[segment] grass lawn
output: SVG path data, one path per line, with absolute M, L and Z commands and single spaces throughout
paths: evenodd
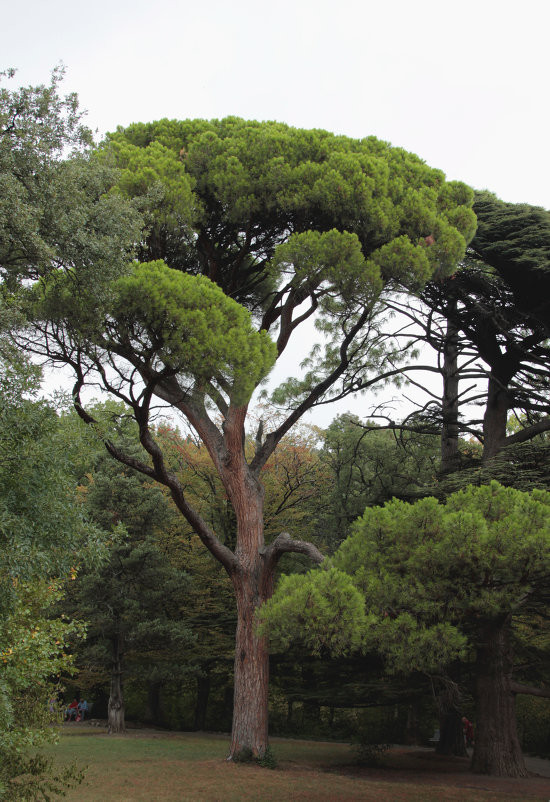
M 429 781 L 407 781 L 408 774 L 389 769 L 357 771 L 351 764 L 352 756 L 348 746 L 340 744 L 272 739 L 272 747 L 281 765 L 274 771 L 253 765 L 233 764 L 225 761 L 229 743 L 228 737 L 217 735 L 131 731 L 124 736 L 109 736 L 102 731 L 85 728 L 72 732 L 65 726 L 56 754 L 60 762 L 73 762 L 88 767 L 85 783 L 68 793 L 67 800 L 85 802 L 310 802 L 450 802 L 497 802 L 533 802 L 536 797 L 530 787 L 527 794 L 512 779 L 510 789 L 491 788 L 490 778 L 483 778 L 482 788 L 467 784 L 469 775 L 464 776 L 461 786 L 455 785 L 455 775 Z

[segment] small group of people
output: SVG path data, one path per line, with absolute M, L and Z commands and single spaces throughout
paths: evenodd
M 69 721 L 74 720 L 78 722 L 84 720 L 89 710 L 88 702 L 84 699 L 78 701 L 75 697 L 70 704 L 65 708 L 64 715 L 65 721 Z

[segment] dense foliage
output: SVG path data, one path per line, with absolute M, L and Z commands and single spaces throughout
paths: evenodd
M 368 508 L 330 561 L 329 570 L 313 571 L 304 576 L 283 578 L 274 596 L 263 608 L 262 621 L 277 647 L 285 649 L 294 637 L 311 649 L 341 654 L 362 644 L 380 651 L 392 671 L 407 672 L 415 669 L 440 674 L 457 658 L 467 658 L 467 648 L 477 651 L 478 733 L 473 761 L 478 770 L 504 774 L 507 759 L 523 772 L 514 721 L 507 718 L 510 695 L 522 689 L 512 682 L 513 660 L 510 637 L 520 615 L 541 615 L 548 603 L 550 564 L 550 495 L 544 491 L 525 493 L 493 483 L 452 494 L 443 505 L 434 498 L 425 498 L 411 505 L 395 499 L 381 507 Z M 491 755 L 491 732 L 501 731 L 504 757 Z M 492 707 L 483 702 L 491 695 Z
M 64 617 L 52 620 L 49 613 L 62 597 L 60 578 L 68 576 L 86 552 L 91 561 L 98 549 L 98 533 L 86 523 L 75 504 L 73 485 L 54 410 L 35 398 L 38 391 L 39 372 L 21 360 L 7 359 L 13 354 L 4 347 L 4 358 L 0 358 L 0 798 L 10 800 L 35 799 L 36 789 L 63 788 L 64 780 L 75 780 L 75 772 L 60 773 L 52 769 L 52 762 L 37 752 L 38 747 L 57 738 L 50 722 L 57 719 L 56 700 L 59 678 L 72 672 L 72 659 L 68 651 L 69 640 L 82 635 L 83 626 Z
M 526 497 L 496 485 L 466 489 L 441 504 L 432 498 L 408 505 L 460 464 L 458 434 L 471 432 L 483 440 L 486 462 L 500 452 L 501 461 L 475 480 L 507 472 L 511 483 L 546 485 L 540 453 L 501 449 L 547 430 L 547 211 L 503 203 L 486 192 L 474 197 L 480 224 L 476 238 L 472 191 L 404 151 L 370 137 L 361 140 L 236 118 L 156 122 L 120 128 L 94 149 L 73 97 L 59 97 L 59 70 L 49 86 L 0 92 L 0 323 L 25 350 L 73 370 L 75 409 L 119 466 L 99 459 L 76 428 L 35 397 L 37 373 L 26 364 L 3 361 L 0 399 L 1 709 L 6 784 L 32 764 L 34 775 L 49 783 L 46 764 L 27 762 L 27 749 L 42 738 L 47 673 L 72 670 L 63 645 L 77 625 L 46 617 L 54 600 L 90 622 L 88 650 L 80 649 L 83 688 L 111 673 L 113 709 L 122 710 L 122 674 L 148 691 L 148 718 L 162 718 L 160 686 L 194 688 L 194 726 L 205 726 L 211 682 L 225 711 L 234 684 L 232 754 L 267 755 L 268 662 L 266 640 L 256 628 L 258 607 L 270 597 L 276 572 L 288 571 L 264 619 L 287 653 L 279 666 L 302 681 L 304 708 L 314 709 L 317 681 L 331 698 L 323 660 L 331 652 L 355 668 L 353 653 L 368 644 L 370 665 L 403 676 L 413 668 L 439 676 L 477 650 L 479 679 L 492 659 L 486 644 L 496 632 L 503 643 L 532 641 L 543 654 L 548 646 L 542 620 L 548 576 L 547 497 L 539 491 Z M 443 403 L 429 405 L 399 437 L 346 415 L 322 433 L 295 429 L 302 416 L 317 406 L 413 374 L 414 337 L 389 330 L 388 309 L 398 306 L 417 322 L 411 293 L 429 308 L 423 337 L 437 347 L 444 380 Z M 280 357 L 295 345 L 307 320 L 314 321 L 319 336 L 298 373 L 264 396 L 268 407 L 249 415 L 249 403 Z M 489 378 L 484 423 L 461 420 L 460 376 Z M 109 537 L 102 565 L 94 561 L 99 534 L 81 517 L 85 509 Z M 121 404 L 106 417 L 89 396 L 99 386 Z M 193 435 L 182 437 L 177 424 L 158 425 L 159 403 L 190 426 Z M 295 635 L 319 660 L 288 663 Z M 335 554 L 326 570 L 304 575 L 305 560 L 323 561 L 319 547 Z M 68 602 L 59 599 L 58 581 L 81 565 Z M 29 731 L 18 728 L 13 711 L 27 701 L 34 711 Z M 523 410 L 518 430 L 505 434 L 510 409 Z M 119 436 L 126 415 L 134 419 L 132 436 Z M 433 442 L 440 434 L 445 445 L 438 460 Z M 27 663 L 40 682 L 29 687 Z M 75 478 L 80 482 L 79 503 L 74 503 Z M 439 483 L 442 499 L 452 484 Z

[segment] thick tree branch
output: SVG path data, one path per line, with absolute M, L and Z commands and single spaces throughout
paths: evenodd
M 162 451 L 154 439 L 149 428 L 149 406 L 153 391 L 152 387 L 144 390 L 141 406 L 135 403 L 133 407 L 135 418 L 139 426 L 140 442 L 152 459 L 152 466 L 126 454 L 110 440 L 105 439 L 104 443 L 107 450 L 116 460 L 164 485 L 169 489 L 175 504 L 211 553 L 220 561 L 230 575 L 235 568 L 236 559 L 232 551 L 222 544 L 204 520 L 187 501 L 183 487 L 176 475 L 167 469 Z M 80 392 L 84 383 L 80 377 L 73 389 L 74 406 L 79 416 L 89 425 L 99 424 L 97 420 L 83 408 L 80 398 Z
M 260 550 L 265 561 L 266 571 L 274 569 L 280 558 L 286 553 L 297 553 L 302 554 L 310 558 L 315 564 L 320 564 L 324 561 L 325 557 L 315 545 L 309 542 L 300 540 L 293 540 L 287 532 L 283 532 L 269 545 Z
M 546 418 L 507 437 L 505 441 L 505 446 L 506 446 L 518 443 L 522 443 L 532 439 L 536 436 L 550 430 L 550 417 L 546 417 Z
M 344 338 L 340 347 L 340 361 L 336 368 L 322 381 L 314 387 L 310 393 L 289 416 L 278 429 L 268 434 L 261 449 L 258 450 L 250 466 L 253 471 L 259 471 L 274 450 L 281 439 L 292 427 L 336 381 L 345 371 L 351 360 L 348 350 L 353 343 L 356 335 L 362 329 L 371 313 L 370 309 L 366 310 L 360 315 L 348 334 Z
M 538 688 L 536 687 L 523 685 L 512 681 L 510 684 L 510 689 L 512 693 L 516 694 L 520 694 L 531 695 L 541 697 L 550 698 L 550 689 Z

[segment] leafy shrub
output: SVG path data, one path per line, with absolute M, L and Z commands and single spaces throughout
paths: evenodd
M 390 748 L 391 744 L 373 743 L 363 737 L 359 736 L 357 740 L 352 743 L 353 750 L 355 755 L 356 762 L 363 766 L 376 767 L 382 765 L 382 757 L 386 751 Z

